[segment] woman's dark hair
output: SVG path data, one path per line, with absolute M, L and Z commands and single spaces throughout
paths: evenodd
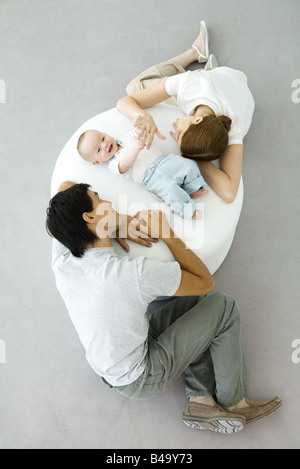
M 88 213 L 93 211 L 93 202 L 87 191 L 90 186 L 87 184 L 76 184 L 68 189 L 58 193 L 51 199 L 47 211 L 46 228 L 49 235 L 55 238 L 68 248 L 75 257 L 82 257 L 85 251 L 98 237 L 88 229 L 87 225 L 82 216 L 84 212 Z
M 232 120 L 228 117 L 223 115 L 218 117 L 212 116 L 206 116 L 199 124 L 191 124 L 182 137 L 180 148 L 182 156 L 198 161 L 210 161 L 218 159 L 223 153 L 227 147 L 228 143 L 228 132 L 230 131 Z

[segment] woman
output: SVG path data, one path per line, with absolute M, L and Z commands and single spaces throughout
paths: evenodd
M 243 139 L 250 127 L 254 110 L 254 101 L 251 93 L 247 85 L 247 79 L 244 73 L 227 67 L 218 67 L 214 55 L 209 55 L 209 39 L 205 23 L 203 20 L 200 24 L 200 34 L 188 50 L 168 61 L 149 68 L 130 83 L 127 88 L 128 96 L 119 100 L 117 107 L 119 111 L 134 119 L 134 125 L 139 128 L 139 135 L 150 149 L 155 133 L 160 140 L 165 138 L 158 130 L 152 117 L 145 109 L 176 96 L 177 104 L 186 116 L 173 123 L 174 129 L 170 133 L 177 141 L 183 156 L 192 159 L 196 160 L 203 176 L 212 189 L 227 203 L 233 202 L 235 198 L 239 187 L 242 169 Z M 204 70 L 186 71 L 185 67 L 198 60 L 199 63 L 207 62 Z M 219 168 L 210 162 L 219 158 Z

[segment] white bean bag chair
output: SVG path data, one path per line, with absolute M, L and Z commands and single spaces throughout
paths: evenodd
M 103 199 L 112 201 L 115 208 L 121 213 L 128 213 L 133 216 L 138 210 L 151 208 L 165 211 L 175 232 L 204 262 L 212 274 L 219 268 L 228 253 L 232 243 L 242 207 L 243 197 L 243 184 L 242 180 L 235 200 L 232 204 L 228 205 L 209 188 L 209 193 L 201 197 L 196 201 L 202 204 L 198 207 L 203 210 L 204 216 L 200 221 L 187 220 L 176 214 L 170 213 L 169 207 L 143 186 L 122 176 L 118 176 L 110 172 L 105 164 L 96 166 L 83 160 L 77 153 L 77 141 L 82 132 L 88 129 L 98 129 L 112 136 L 117 139 L 127 132 L 132 129 L 132 120 L 123 115 L 113 108 L 90 119 L 80 127 L 65 145 L 57 161 L 52 177 L 51 196 L 55 195 L 61 182 L 68 180 L 78 183 L 88 183 Z M 172 127 L 172 122 L 183 115 L 178 107 L 163 103 L 149 109 L 161 133 L 166 136 L 166 140 L 160 140 L 155 137 L 155 145 L 161 147 L 162 154 L 179 153 L 178 145 L 169 134 Z M 153 245 L 150 249 L 130 242 L 130 253 L 126 254 L 114 239 L 113 244 L 118 253 L 133 257 L 140 255 L 165 261 L 173 260 L 173 256 L 163 241 Z

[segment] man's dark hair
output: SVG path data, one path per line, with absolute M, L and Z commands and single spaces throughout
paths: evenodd
M 93 211 L 93 202 L 87 192 L 90 186 L 87 184 L 76 184 L 68 189 L 58 193 L 51 199 L 47 211 L 46 228 L 49 235 L 55 238 L 68 248 L 75 257 L 82 257 L 85 251 L 94 241 L 98 239 L 94 233 L 88 229 L 87 225 L 82 216 L 84 212 L 88 213 Z

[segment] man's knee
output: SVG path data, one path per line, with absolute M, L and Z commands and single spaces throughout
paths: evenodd
M 219 310 L 222 311 L 239 316 L 239 308 L 236 300 L 234 297 L 223 292 L 214 292 L 205 297 L 210 301 L 211 301 L 214 308 Z

